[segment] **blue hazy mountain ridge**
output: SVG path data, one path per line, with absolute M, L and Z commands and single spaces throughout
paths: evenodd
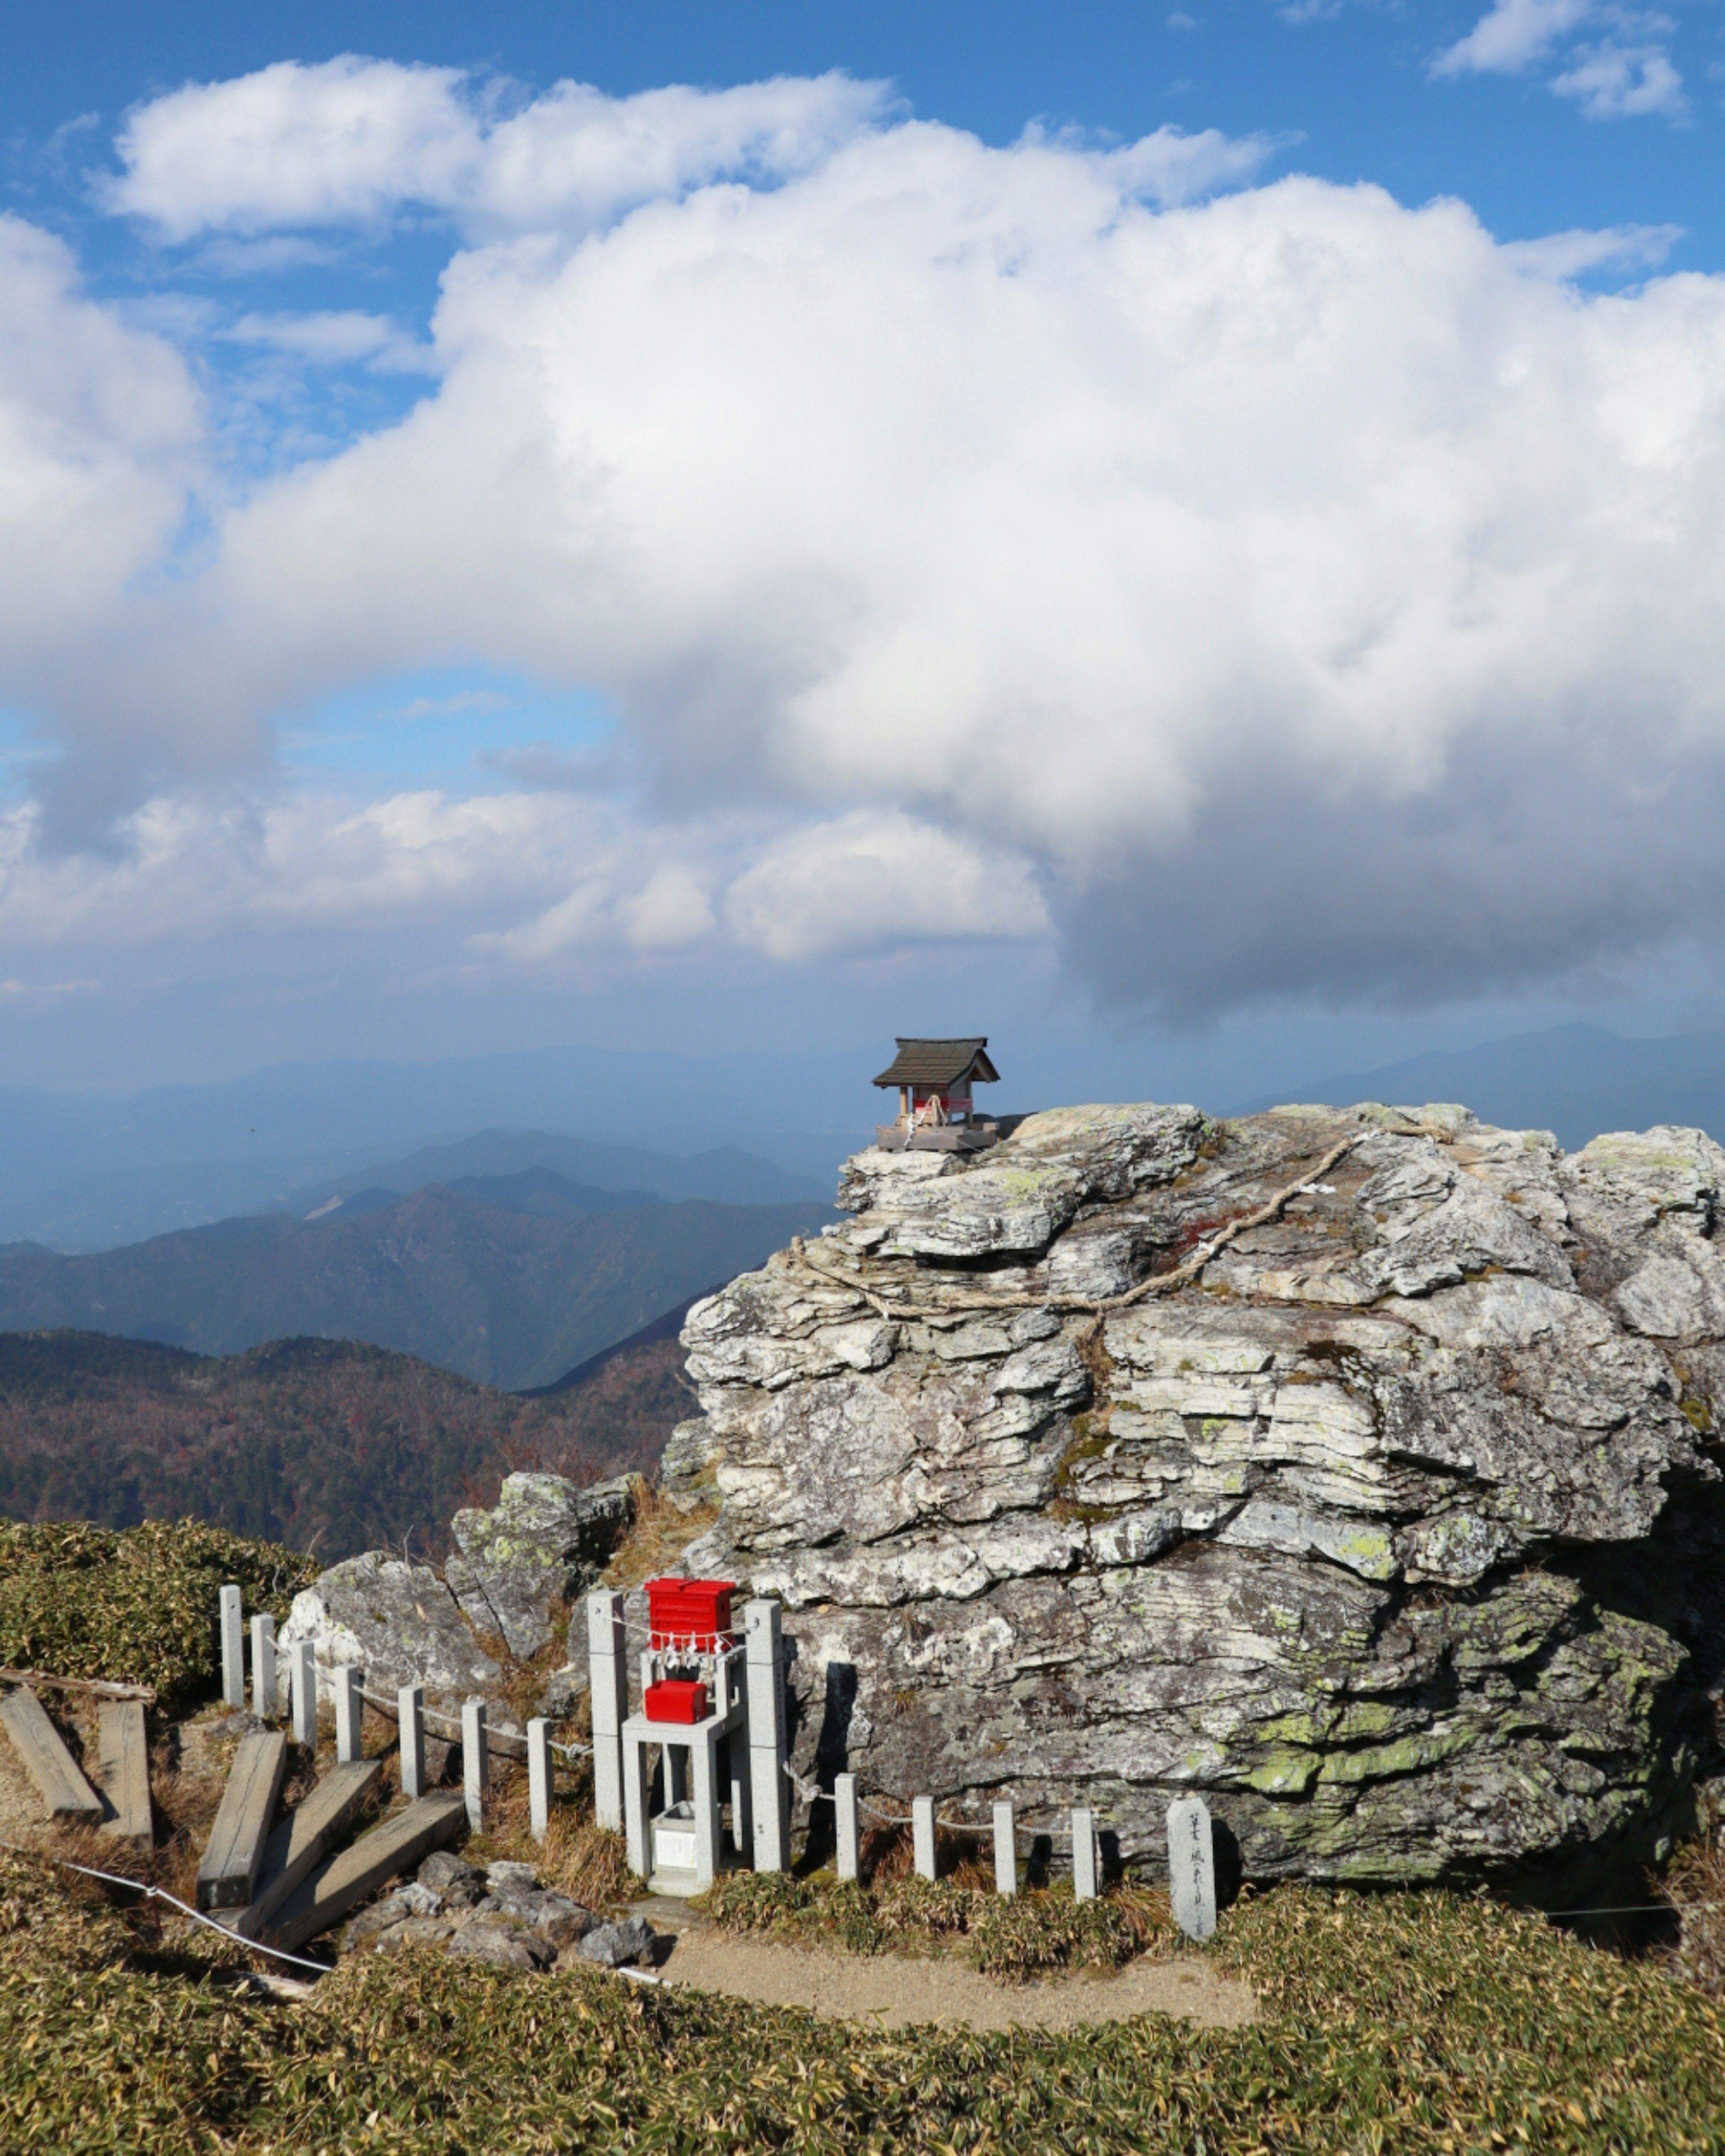
M 1337 1075 L 1281 1089 L 1230 1110 L 1242 1116 L 1295 1101 L 1343 1105 L 1366 1100 L 1405 1105 L 1440 1101 L 1463 1103 L 1483 1121 L 1505 1127 L 1549 1129 L 1567 1150 L 1575 1150 L 1604 1132 L 1645 1129 L 1659 1123 L 1700 1128 L 1725 1137 L 1725 1033 L 1714 1032 L 1656 1038 L 1626 1038 L 1583 1023 L 1519 1034 L 1463 1050 L 1428 1053 L 1363 1072 Z
M 155 1086 L 124 1096 L 56 1093 L 36 1087 L 0 1086 L 0 1203 L 6 1207 L 102 1176 L 195 1164 L 244 1164 L 278 1178 L 261 1196 L 224 1209 L 268 1203 L 287 1190 L 480 1130 L 548 1131 L 602 1136 L 665 1154 L 690 1153 L 733 1141 L 799 1173 L 820 1176 L 864 1137 L 873 1106 L 866 1077 L 878 1065 L 877 1041 L 841 1054 L 696 1057 L 660 1052 L 560 1048 L 413 1064 L 353 1059 L 270 1066 L 234 1080 Z
M 827 1197 L 847 1143 L 836 1137 L 829 1142 L 830 1165 L 818 1174 L 794 1173 L 732 1143 L 698 1153 L 660 1152 L 555 1132 L 492 1131 L 423 1148 L 403 1159 L 377 1159 L 376 1148 L 336 1162 L 195 1163 L 99 1176 L 0 1207 L 0 1243 L 28 1240 L 68 1253 L 107 1250 L 245 1214 L 283 1211 L 300 1218 L 339 1197 L 350 1214 L 357 1194 L 372 1188 L 398 1196 L 430 1183 L 510 1177 L 542 1170 L 613 1194 L 633 1192 L 674 1202 L 699 1198 L 733 1204 L 778 1204 Z
M 235 1218 L 101 1253 L 66 1255 L 28 1242 L 0 1248 L 0 1331 L 80 1330 L 152 1341 L 218 1356 L 294 1337 L 355 1340 L 409 1353 L 505 1390 L 547 1386 L 685 1301 L 762 1263 L 794 1235 L 814 1235 L 835 1216 L 828 1203 L 749 1205 L 655 1199 L 602 1212 L 547 1213 L 482 1202 L 432 1183 L 398 1198 L 377 1190 L 351 1214 L 342 1206 L 311 1222 L 280 1213 Z
M 681 1156 L 542 1130 L 513 1131 L 492 1129 L 450 1142 L 424 1146 L 402 1158 L 372 1164 L 295 1192 L 280 1209 L 304 1216 L 328 1200 L 372 1185 L 385 1186 L 403 1194 L 433 1183 L 450 1187 L 471 1181 L 495 1181 L 546 1171 L 570 1183 L 613 1194 L 634 1191 L 675 1203 L 699 1198 L 732 1204 L 783 1204 L 830 1198 L 843 1156 L 834 1156 L 830 1173 L 817 1177 L 788 1172 L 735 1144 Z

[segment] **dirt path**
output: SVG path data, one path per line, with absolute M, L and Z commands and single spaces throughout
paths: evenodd
M 721 1933 L 710 1924 L 685 1923 L 662 1969 L 662 1979 L 767 2005 L 793 2005 L 834 2019 L 874 2019 L 885 2027 L 938 2021 L 990 2030 L 1019 2026 L 1063 2029 L 1154 2012 L 1186 2017 L 1204 2027 L 1237 2027 L 1254 2019 L 1256 2002 L 1250 1987 L 1194 1959 L 1169 1964 L 1136 1961 L 1117 1974 L 1082 1973 L 1021 1988 L 998 1984 L 952 1956 L 920 1959 L 890 1954 L 863 1957 L 767 1942 Z

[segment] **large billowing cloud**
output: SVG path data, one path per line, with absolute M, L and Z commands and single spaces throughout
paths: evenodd
M 1725 284 L 1692 275 L 1589 296 L 1556 273 L 1648 242 L 1564 234 L 1548 249 L 1498 246 L 1466 209 L 1296 178 L 1187 203 L 1255 152 L 1168 136 L 1117 151 L 1032 137 L 1008 150 L 892 114 L 842 80 L 611 102 L 567 88 L 506 113 L 452 75 L 343 62 L 176 93 L 131 121 L 116 201 L 169 234 L 287 228 L 431 203 L 465 226 L 433 326 L 439 386 L 404 421 L 261 487 L 220 519 L 203 573 L 163 593 L 128 653 L 126 710 L 144 732 L 218 693 L 233 723 L 388 669 L 472 656 L 603 693 L 617 710 L 630 799 L 513 794 L 317 811 L 300 798 L 220 826 L 234 903 L 259 916 L 430 907 L 484 963 L 545 965 L 585 947 L 660 952 L 726 937 L 785 962 L 932 935 L 1054 933 L 1106 993 L 1194 1014 L 1284 994 L 1420 1000 L 1555 977 L 1718 926 L 1718 902 L 1697 829 L 1725 770 Z M 20 826 L 13 888 L 70 870 Z M 119 853 L 142 862 L 136 814 Z

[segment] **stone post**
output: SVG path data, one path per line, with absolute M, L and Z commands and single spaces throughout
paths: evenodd
M 290 1653 L 292 1729 L 295 1743 L 315 1748 L 317 1737 L 317 1677 L 315 1645 L 310 1639 L 295 1641 Z
M 1210 1817 L 1204 1800 L 1195 1797 L 1174 1801 L 1167 1813 L 1171 1905 L 1174 1920 L 1186 1936 L 1199 1941 L 1208 1939 L 1216 1929 L 1216 1902 L 1213 1835 Z
M 937 1876 L 934 1799 L 928 1797 L 915 1797 L 912 1801 L 913 1843 L 914 1868 L 918 1876 L 932 1881 Z
M 219 1623 L 223 1700 L 230 1709 L 244 1710 L 245 1704 L 242 1594 L 239 1585 L 229 1583 L 220 1587 L 218 1597 Z
M 355 1665 L 343 1665 L 332 1672 L 336 1707 L 337 1760 L 341 1763 L 357 1762 L 362 1757 L 362 1671 Z
M 773 1873 L 787 1870 L 789 1861 L 788 1790 L 783 1770 L 784 1727 L 781 1663 L 781 1613 L 777 1602 L 753 1599 L 745 1605 L 744 1615 L 752 1823 L 754 1833 L 753 1869 Z
M 860 1829 L 856 1776 L 845 1772 L 835 1777 L 834 1794 L 836 1828 L 836 1872 L 840 1881 L 856 1881 L 860 1876 Z
M 462 1743 L 465 1794 L 470 1829 L 475 1833 L 482 1830 L 485 1822 L 485 1795 L 488 1782 L 487 1708 L 485 1700 L 475 1698 L 465 1702 L 462 1712 Z
M 548 1718 L 535 1717 L 526 1723 L 526 1738 L 529 1778 L 531 1833 L 536 1840 L 542 1840 L 548 1830 L 552 1797 L 553 1771 Z
M 1092 1812 L 1087 1808 L 1076 1808 L 1072 1813 L 1073 1880 L 1075 1899 L 1081 1902 L 1097 1899 L 1097 1850 Z
M 996 1893 L 1008 1897 L 1016 1895 L 1018 1885 L 1014 1808 L 1009 1801 L 996 1801 L 993 1806 L 993 1833 Z
M 400 1781 L 403 1796 L 415 1800 L 426 1794 L 424 1731 L 424 1687 L 420 1683 L 400 1686 L 398 1696 Z
M 268 1614 L 258 1614 L 251 1620 L 252 1656 L 253 1712 L 261 1721 L 274 1720 L 280 1711 L 277 1686 L 275 1619 Z
M 623 1595 L 618 1593 L 598 1590 L 587 1597 L 593 1741 L 595 1817 L 599 1826 L 616 1830 L 624 1826 L 623 1751 L 622 1728 L 627 1716 L 627 1676 Z

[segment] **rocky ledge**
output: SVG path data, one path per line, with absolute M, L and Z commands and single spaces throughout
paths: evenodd
M 1293 1109 L 1225 1122 L 1182 1106 L 1073 1108 L 1029 1117 L 986 1154 L 862 1152 L 846 1164 L 839 1203 L 853 1218 L 691 1309 L 683 1336 L 705 1415 L 673 1438 L 665 1469 L 673 1494 L 721 1500 L 717 1527 L 687 1553 L 686 1570 L 728 1573 L 784 1601 L 796 1762 L 803 1772 L 856 1771 L 867 1789 L 975 1808 L 1009 1794 L 1032 1821 L 1079 1800 L 1096 1806 L 1127 1861 L 1155 1864 L 1169 1799 L 1199 1790 L 1236 1841 L 1245 1872 L 1374 1881 L 1538 1875 L 1558 1897 L 1627 1859 L 1651 1857 L 1686 1820 L 1695 1778 L 1717 1763 L 1725 1540 L 1713 1402 L 1725 1412 L 1725 1258 L 1716 1234 L 1725 1152 L 1699 1131 L 1607 1137 L 1568 1157 L 1548 1134 L 1491 1129 L 1457 1107 Z
M 583 1486 L 552 1474 L 518 1473 L 505 1477 L 495 1507 L 458 1511 L 450 1523 L 454 1549 L 440 1578 L 432 1568 L 387 1551 L 369 1551 L 331 1567 L 295 1599 L 280 1638 L 279 1679 L 285 1704 L 289 1649 L 300 1640 L 311 1640 L 321 1677 L 343 1665 L 362 1668 L 367 1691 L 391 1702 L 401 1685 L 423 1683 L 429 1707 L 454 1714 L 470 1696 L 502 1702 L 507 1663 L 534 1668 L 540 1679 L 538 1711 L 563 1713 L 588 1683 L 583 1593 L 595 1582 L 634 1518 L 634 1479 L 624 1477 Z M 567 1625 L 561 1663 L 550 1657 Z

